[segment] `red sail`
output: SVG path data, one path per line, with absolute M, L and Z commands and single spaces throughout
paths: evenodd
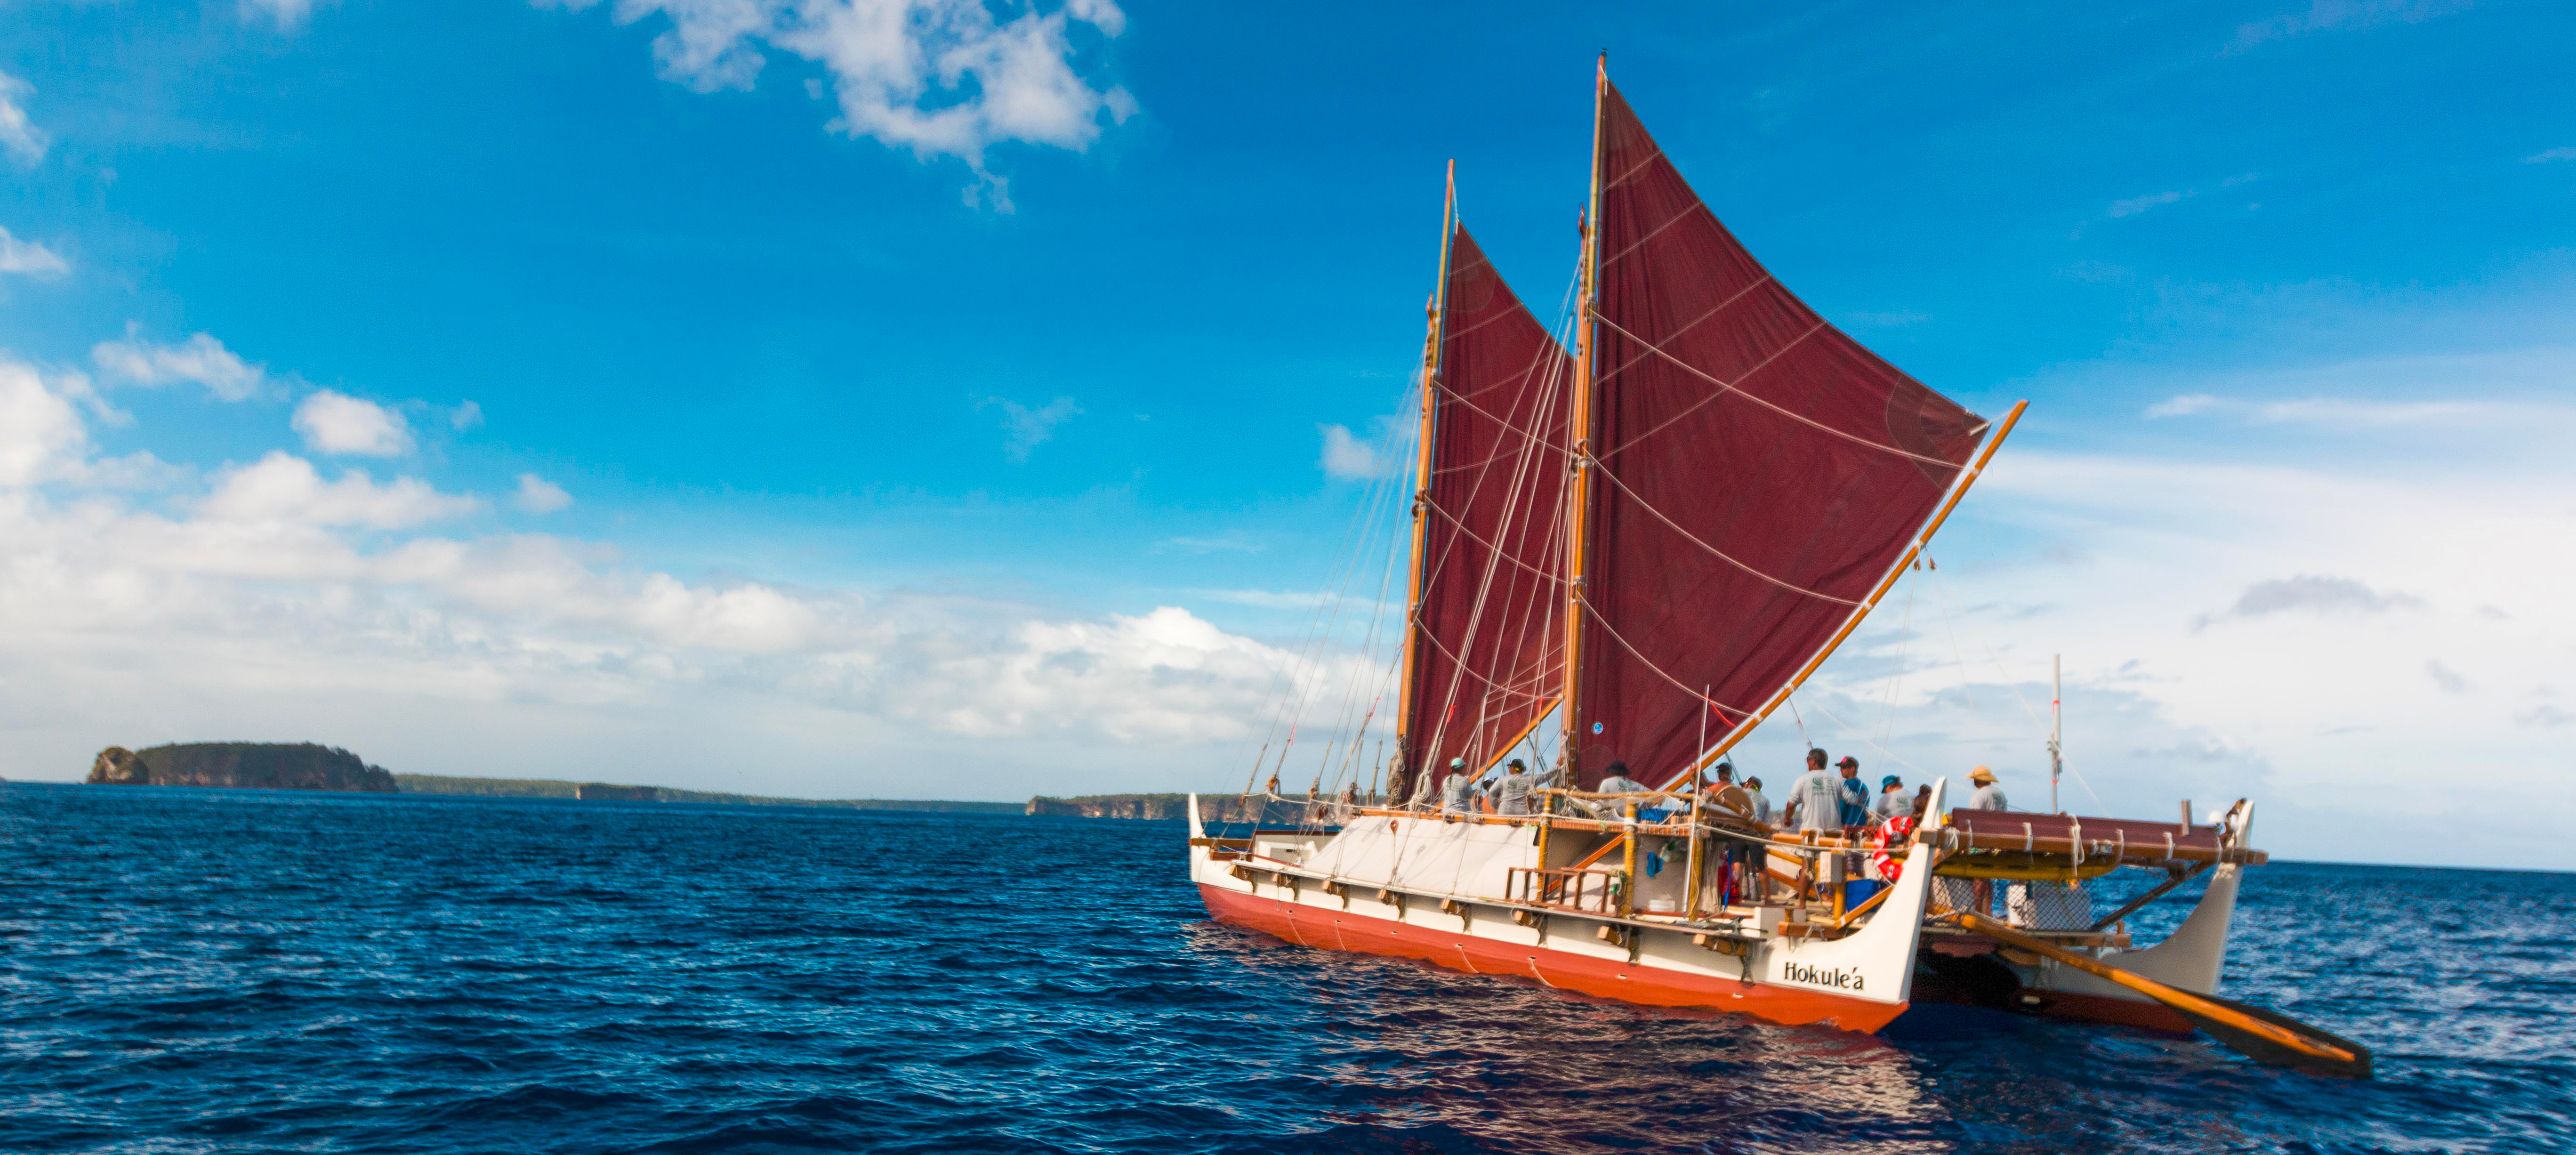
M 1561 695 L 1566 415 L 1573 385 L 1570 362 L 1562 347 L 1508 288 L 1463 227 L 1453 233 L 1444 304 L 1423 536 L 1421 593 L 1405 747 L 1412 765 L 1431 769 L 1435 785 L 1452 758 L 1464 757 L 1475 772 L 1504 755 Z
M 1596 300 L 1590 472 L 1583 548 L 1587 557 L 1576 698 L 1577 782 L 1597 784 L 1608 762 L 1624 759 L 1635 778 L 1658 784 L 1690 766 L 1704 721 L 1710 743 L 1742 724 L 1821 650 L 1906 549 L 1971 454 L 1987 422 L 1881 360 L 1782 288 L 1699 200 L 1615 90 L 1604 87 L 1599 125 Z

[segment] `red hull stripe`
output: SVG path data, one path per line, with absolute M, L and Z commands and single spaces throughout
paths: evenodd
M 1245 927 L 1305 946 L 1411 958 L 1470 973 L 1506 973 L 1531 977 L 1547 986 L 1642 1005 L 1710 1009 L 1747 1014 L 1787 1025 L 1821 1024 L 1859 1032 L 1875 1032 L 1907 1010 L 1907 1004 L 1876 1003 L 1777 985 L 1682 973 L 1528 945 L 1514 944 L 1346 911 L 1318 909 L 1204 884 L 1198 885 L 1209 912 L 1220 922 Z

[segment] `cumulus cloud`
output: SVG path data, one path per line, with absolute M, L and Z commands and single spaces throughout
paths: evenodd
M 69 263 L 45 246 L 31 241 L 23 241 L 13 235 L 4 227 L 0 227 L 0 274 L 18 274 L 40 276 L 58 275 L 69 271 Z
M 998 407 L 1003 415 L 1002 425 L 1005 435 L 1004 453 L 1012 462 L 1025 462 L 1036 447 L 1052 439 L 1057 428 L 1083 412 L 1071 398 L 1059 396 L 1044 406 L 1033 408 L 1005 399 L 989 398 L 977 403 L 977 408 Z
M 1084 75 L 1078 37 L 1115 38 L 1124 28 L 1124 13 L 1109 0 L 1073 0 L 1056 6 L 998 11 L 984 0 L 616 0 L 611 13 L 622 24 L 659 16 L 668 23 L 652 44 L 660 75 L 700 91 L 752 88 L 773 52 L 818 64 L 828 75 L 840 115 L 827 126 L 833 131 L 911 150 L 918 158 L 957 157 L 983 174 L 985 154 L 994 145 L 1017 142 L 1082 150 L 1096 140 L 1105 123 L 1122 123 L 1136 108 L 1126 90 Z M 535 0 L 577 10 L 595 6 L 600 0 Z
M 399 529 L 468 512 L 479 505 L 472 497 L 441 494 L 420 479 L 404 477 L 379 486 L 364 470 L 345 470 L 336 481 L 324 482 L 310 461 L 275 450 L 252 465 L 224 471 L 215 478 L 215 488 L 198 508 L 202 517 L 223 522 L 284 522 L 325 527 L 350 526 L 377 529 Z
M 311 450 L 328 454 L 390 456 L 408 453 L 414 445 L 407 421 L 397 412 L 376 403 L 325 389 L 308 396 L 295 410 L 290 423 Z
M 1329 478 L 1355 480 L 1377 477 L 1399 466 L 1399 448 L 1404 441 L 1402 423 L 1394 418 L 1377 418 L 1375 437 L 1364 438 L 1353 433 L 1348 427 L 1337 424 L 1317 425 L 1323 441 L 1319 466 Z
M 881 794 L 920 787 L 925 768 L 983 764 L 1004 778 L 940 781 L 938 795 L 973 797 L 1063 784 L 1010 779 L 1011 767 L 1089 765 L 1101 782 L 1134 785 L 1141 770 L 1180 786 L 1219 786 L 1207 744 L 1243 741 L 1284 684 L 1341 687 L 1383 676 L 1377 661 L 1341 650 L 1301 655 L 1223 631 L 1178 606 L 1102 618 L 953 593 L 802 588 L 736 576 L 690 578 L 625 564 L 609 545 L 541 534 L 451 536 L 480 502 L 415 478 L 330 470 L 286 451 L 214 472 L 197 491 L 131 497 L 106 488 L 109 463 L 91 460 L 76 378 L 51 379 L 0 357 L 0 683 L 11 685 L 12 738 L 10 776 L 76 773 L 106 733 L 137 740 L 267 733 L 350 741 L 403 732 L 405 741 L 369 744 L 411 769 L 475 774 L 544 746 L 576 761 L 599 757 L 601 735 L 639 735 L 619 773 L 649 781 L 697 781 L 742 765 L 753 747 L 765 792 Z M 513 500 L 551 502 L 561 490 L 527 474 Z M 803 749 L 781 735 L 831 735 Z
M 126 339 L 99 342 L 92 350 L 92 359 L 104 377 L 115 382 L 151 388 L 180 383 L 200 383 L 221 401 L 241 401 L 256 395 L 268 380 L 264 366 L 248 363 L 206 332 L 197 333 L 177 344 L 154 344 L 139 337 L 139 325 L 129 325 Z
M 551 513 L 570 506 L 573 502 L 571 495 L 561 487 L 533 473 L 524 473 L 518 476 L 518 488 L 513 499 L 515 505 L 523 511 L 538 514 Z
M 2195 631 L 2228 620 L 2249 619 L 2290 612 L 2372 614 L 2423 607 L 2422 599 L 2404 593 L 2381 592 L 2356 579 L 2301 574 L 2292 578 L 2261 581 L 2249 586 L 2228 610 L 2195 618 Z
M 29 486 L 58 477 L 79 463 L 87 443 L 86 429 L 70 399 L 48 386 L 34 368 L 13 362 L 0 362 L 0 487 Z
M 22 165 L 32 166 L 41 162 L 49 147 L 50 137 L 45 131 L 33 123 L 25 110 L 23 101 L 34 93 L 33 87 L 22 79 L 0 71 L 0 148 Z

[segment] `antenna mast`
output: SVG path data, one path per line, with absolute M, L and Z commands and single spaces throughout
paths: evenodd
M 2062 770 L 2062 655 L 2052 655 L 2052 733 L 2047 745 L 2051 764 L 2051 813 L 2060 812 L 2058 800 L 2058 783 Z

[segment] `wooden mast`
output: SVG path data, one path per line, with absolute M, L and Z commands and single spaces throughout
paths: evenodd
M 1406 628 L 1402 651 L 1398 727 L 1400 768 L 1390 780 L 1389 805 L 1402 807 L 1418 786 L 1413 774 L 1429 772 L 1437 768 L 1410 766 L 1417 756 L 1413 711 L 1422 590 L 1425 573 L 1425 542 L 1428 494 L 1433 458 L 1437 385 L 1444 349 L 1445 292 L 1449 275 L 1451 244 L 1455 231 L 1455 159 L 1448 161 L 1437 281 L 1429 303 L 1421 382 L 1415 492 L 1413 498 Z M 1394 785 L 1404 783 L 1401 792 Z
M 1572 478 L 1569 486 L 1567 582 L 1563 685 L 1560 703 L 1561 753 L 1566 772 L 1561 784 L 1571 787 L 1575 783 L 1584 733 L 1578 698 L 1586 607 L 1588 490 L 1591 465 L 1593 324 L 1600 197 L 1601 113 L 1606 87 L 1606 51 L 1596 63 L 1595 122 L 1587 205 L 1582 223 L 1573 404 L 1571 410 Z

